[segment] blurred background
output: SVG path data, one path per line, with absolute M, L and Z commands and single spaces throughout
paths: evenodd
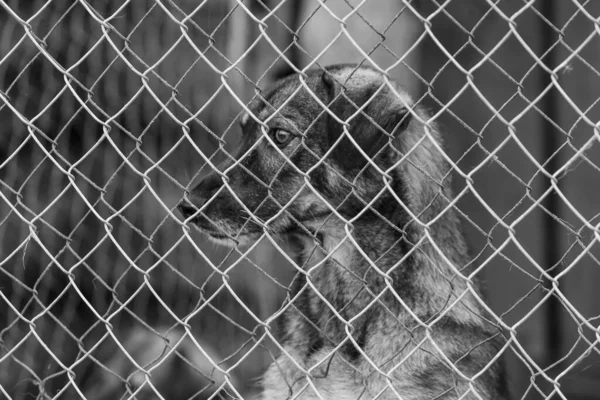
M 196 399 L 250 397 L 257 391 L 257 379 L 277 354 L 263 322 L 283 305 L 294 269 L 266 239 L 246 254 L 214 246 L 194 231 L 188 241 L 175 206 L 186 188 L 203 176 L 237 144 L 242 106 L 273 81 L 299 68 L 348 62 L 376 65 L 401 82 L 420 103 L 431 109 L 444 132 L 448 156 L 456 166 L 454 183 L 466 233 L 491 309 L 512 329 L 513 341 L 505 353 L 514 398 L 600 399 L 600 318 L 598 229 L 600 208 L 599 160 L 600 34 L 595 20 L 600 17 L 600 3 L 589 1 L 530 1 L 340 0 L 70 1 L 4 0 L 0 8 L 0 398 L 107 399 L 136 398 Z M 141 369 L 152 368 L 148 378 Z

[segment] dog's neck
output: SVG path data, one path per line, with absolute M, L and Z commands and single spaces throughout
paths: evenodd
M 428 233 L 415 223 L 407 225 L 395 221 L 398 225 L 389 222 L 393 215 L 398 215 L 398 210 L 391 210 L 388 216 L 373 212 L 367 212 L 350 225 L 334 216 L 325 221 L 314 221 L 309 226 L 317 233 L 314 238 L 305 235 L 299 252 L 298 263 L 306 274 L 302 279 L 303 285 L 296 285 L 296 291 L 308 292 L 313 306 L 313 322 L 319 330 L 330 333 L 336 323 L 338 334 L 343 335 L 339 321 L 340 316 L 347 321 L 354 318 L 353 327 L 361 324 L 368 315 L 378 314 L 384 319 L 395 317 L 402 323 L 409 321 L 414 325 L 414 314 L 424 323 L 442 314 L 463 323 L 471 323 L 476 316 L 479 307 L 472 293 L 477 289 L 467 284 L 466 279 L 460 275 L 457 267 L 466 264 L 466 248 L 463 237 L 457 237 L 458 221 L 453 211 L 446 211 Z M 392 315 L 381 314 L 384 309 Z M 324 299 L 330 305 L 323 304 Z M 373 313 L 379 307 L 379 313 Z

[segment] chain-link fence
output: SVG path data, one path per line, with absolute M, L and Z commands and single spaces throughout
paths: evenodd
M 281 387 L 263 398 L 494 398 L 490 385 L 504 364 L 512 398 L 600 399 L 600 297 L 597 293 L 600 186 L 598 164 L 600 73 L 600 3 L 582 0 L 499 1 L 375 0 L 36 1 L 0 0 L 0 397 L 9 399 L 216 398 L 257 398 L 266 385 Z M 217 247 L 191 224 L 210 215 L 200 200 L 211 178 L 219 193 L 236 192 L 243 220 L 260 228 L 249 246 Z M 376 124 L 392 115 L 390 104 L 398 104 L 405 118 L 385 137 L 389 146 L 417 134 L 414 145 L 395 152 L 393 165 L 382 169 L 382 151 L 370 153 L 354 134 L 354 123 Z M 253 195 L 277 202 L 282 183 L 289 192 L 274 218 L 263 218 L 260 206 L 249 209 L 232 176 L 234 169 L 245 169 L 244 185 L 257 181 Z M 294 121 L 293 109 L 318 114 L 302 132 L 265 130 L 277 115 Z M 340 134 L 332 148 L 319 154 L 310 138 L 325 119 L 336 121 Z M 411 206 L 420 186 L 409 179 L 435 182 L 435 196 L 415 214 Z M 417 282 L 432 282 L 442 274 L 446 301 L 437 308 L 440 292 L 410 297 Z M 352 91 L 375 79 L 379 84 L 364 104 L 353 104 Z M 325 103 L 315 81 L 310 71 L 317 71 L 337 100 Z M 439 235 L 454 219 L 435 225 L 449 215 L 459 215 L 463 229 Z M 295 234 L 278 231 L 275 225 L 298 217 L 301 208 L 308 220 L 289 222 Z M 259 182 L 255 168 L 279 167 L 268 182 Z M 408 334 L 407 350 L 379 359 L 373 354 L 388 353 Z M 309 248 L 322 254 L 310 265 L 295 258 Z M 275 80 L 299 71 L 274 93 L 265 91 Z M 497 342 L 492 351 L 481 346 L 479 328 Z M 183 218 L 177 207 L 184 196 L 196 208 Z M 314 215 L 319 208 L 339 223 L 335 229 Z M 357 65 L 324 73 L 323 66 L 349 62 Z M 453 257 L 462 247 L 463 231 L 471 257 Z M 378 96 L 388 96 L 381 111 L 369 111 Z M 313 152 L 309 167 L 297 160 L 300 151 Z M 420 259 L 432 269 L 410 274 Z M 278 145 L 290 140 L 298 146 L 293 154 Z M 449 165 L 435 177 L 426 166 Z M 250 150 L 231 159 L 241 141 Z M 265 375 L 276 366 L 281 370 L 280 380 Z M 442 386 L 448 373 L 455 381 L 449 389 Z M 366 196 L 369 186 L 378 184 L 377 194 Z M 394 179 L 405 182 L 401 191 L 393 188 Z M 271 150 L 254 158 L 259 145 Z M 418 351 L 434 353 L 437 364 Z M 385 248 L 392 235 L 403 237 Z M 384 194 L 397 193 L 381 205 Z M 447 190 L 452 175 L 453 199 Z M 321 171 L 328 184 L 319 186 Z M 301 192 L 305 207 L 296 206 Z M 381 218 L 364 220 L 369 212 Z

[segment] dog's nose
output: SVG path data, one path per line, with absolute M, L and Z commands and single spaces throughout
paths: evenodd
M 177 206 L 177 207 L 182 215 L 186 219 L 193 215 L 197 212 L 198 209 L 188 201 L 186 199 L 182 199 Z

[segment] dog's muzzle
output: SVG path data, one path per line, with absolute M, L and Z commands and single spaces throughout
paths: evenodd
M 186 199 L 184 198 L 178 203 L 177 208 L 184 218 L 187 219 L 191 217 L 196 214 L 198 213 L 198 208 L 192 204 Z M 194 222 L 193 218 L 190 222 Z
M 197 224 L 205 217 L 197 211 L 215 195 L 222 185 L 221 177 L 215 174 L 210 174 L 203 179 L 192 191 L 190 200 L 186 195 L 176 206 L 185 219 L 187 219 L 193 216 L 195 217 L 189 221 Z M 192 203 L 193 200 L 196 204 Z
M 178 203 L 177 208 L 185 219 L 189 222 L 193 224 L 204 233 L 212 238 L 221 239 L 225 239 L 231 237 L 224 232 L 221 232 L 216 225 L 209 220 L 202 212 L 199 212 L 199 208 L 197 207 L 185 198 Z

